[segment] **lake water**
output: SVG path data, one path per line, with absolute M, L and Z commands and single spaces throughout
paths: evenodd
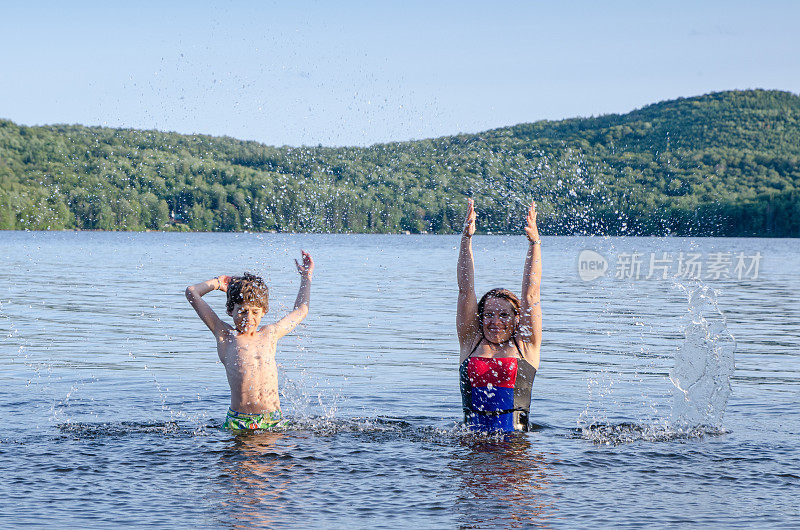
M 542 302 L 544 317 L 542 361 L 533 389 L 532 432 L 491 437 L 466 434 L 459 424 L 458 350 L 454 327 L 457 237 L 443 236 L 21 232 L 0 232 L 0 334 L 1 340 L 0 525 L 105 526 L 150 524 L 162 527 L 332 527 L 371 528 L 694 526 L 799 527 L 800 519 L 800 251 L 798 240 L 544 237 Z M 282 404 L 297 427 L 286 432 L 236 436 L 218 429 L 228 406 L 228 387 L 210 335 L 182 296 L 186 285 L 218 275 L 251 271 L 265 276 L 272 292 L 271 317 L 291 307 L 299 282 L 292 260 L 303 247 L 316 261 L 310 318 L 279 345 Z M 505 285 L 518 292 L 526 243 L 523 237 L 475 236 L 478 293 Z M 609 264 L 605 275 L 585 282 L 577 271 L 590 249 Z M 686 274 L 673 277 L 691 255 L 702 267 L 699 281 Z M 205 298 L 222 314 L 224 295 L 216 291 Z M 639 278 L 631 266 L 640 256 Z

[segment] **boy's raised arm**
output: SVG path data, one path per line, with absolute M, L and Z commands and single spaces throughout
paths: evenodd
M 216 314 L 213 310 L 202 298 L 205 294 L 218 289 L 225 292 L 230 280 L 230 276 L 219 276 L 219 277 L 187 287 L 185 293 L 187 299 L 202 320 L 215 336 L 218 336 L 227 326 Z
M 309 310 L 311 281 L 314 267 L 314 263 L 310 255 L 306 251 L 301 251 L 302 255 L 302 263 L 295 260 L 296 265 L 301 277 L 301 282 L 300 286 L 293 310 L 275 324 L 275 330 L 278 338 L 282 337 L 293 330 L 307 315 Z

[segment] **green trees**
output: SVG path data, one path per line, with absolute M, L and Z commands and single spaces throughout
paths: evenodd
M 495 233 L 519 231 L 525 206 L 532 198 L 538 201 L 545 234 L 585 233 L 800 236 L 800 97 L 786 92 L 756 90 L 725 92 L 659 103 L 626 114 L 524 124 L 479 133 L 359 148 L 276 148 L 229 138 L 79 126 L 24 127 L 0 119 L 0 229 L 51 229 L 158 230 L 162 229 L 345 232 L 458 232 L 465 196 L 478 196 L 482 230 Z

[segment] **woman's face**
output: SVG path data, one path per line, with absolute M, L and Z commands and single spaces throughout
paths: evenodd
M 517 323 L 517 318 L 512 303 L 503 298 L 499 298 L 491 297 L 486 300 L 484 307 L 482 324 L 484 337 L 489 341 L 493 343 L 502 343 L 510 340 L 516 329 Z

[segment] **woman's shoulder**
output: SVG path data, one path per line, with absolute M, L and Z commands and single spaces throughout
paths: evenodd
M 518 348 L 519 348 L 521 358 L 533 366 L 538 372 L 540 361 L 540 345 L 529 342 L 520 341 Z

